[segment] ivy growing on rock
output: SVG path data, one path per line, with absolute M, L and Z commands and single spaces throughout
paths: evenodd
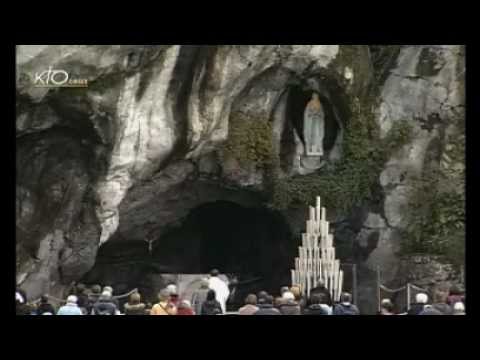
M 433 168 L 427 169 L 417 181 L 410 198 L 410 209 L 408 225 L 403 234 L 401 253 L 407 255 L 415 253 L 441 255 L 448 261 L 456 265 L 463 265 L 465 254 L 465 206 L 464 167 L 460 164 L 464 164 L 464 136 L 448 146 L 444 156 L 450 160 L 451 166 L 443 165 Z
M 375 120 L 373 110 L 373 102 L 361 102 L 358 98 L 351 103 L 352 115 L 346 126 L 342 159 L 337 163 L 325 169 L 310 175 L 283 179 L 276 178 L 273 191 L 272 206 L 278 209 L 285 209 L 294 204 L 310 204 L 316 196 L 320 194 L 326 207 L 346 212 L 374 197 L 374 187 L 378 182 L 379 176 L 389 156 L 410 140 L 412 130 L 407 122 L 397 122 L 385 138 L 381 139 L 379 128 Z
M 253 168 L 257 170 L 264 170 L 272 164 L 274 158 L 274 154 L 272 136 L 272 127 L 267 117 L 261 118 L 253 118 L 241 113 L 236 113 L 230 118 L 229 127 L 229 136 L 226 142 L 223 146 L 222 150 L 224 157 L 228 157 L 235 158 L 242 169 L 248 170 Z

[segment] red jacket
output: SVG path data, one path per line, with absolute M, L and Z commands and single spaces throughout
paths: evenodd
M 185 308 L 180 307 L 177 311 L 177 315 L 195 315 L 195 312 L 190 308 Z

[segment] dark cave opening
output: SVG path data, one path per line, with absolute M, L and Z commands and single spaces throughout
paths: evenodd
M 286 115 L 288 120 L 292 123 L 295 130 L 304 144 L 305 142 L 303 134 L 304 116 L 305 107 L 311 99 L 313 92 L 312 90 L 305 90 L 302 86 L 297 85 L 290 87 L 287 100 Z M 334 146 L 337 138 L 340 132 L 340 126 L 334 112 L 332 103 L 323 95 L 319 93 L 320 102 L 322 103 L 325 115 L 325 136 L 323 142 L 323 148 L 328 153 Z
M 150 254 L 147 242 L 131 241 L 117 241 L 107 242 L 99 249 L 95 265 L 82 281 L 88 284 L 98 283 L 112 285 L 118 294 L 136 287 L 148 298 L 154 302 L 158 289 L 166 284 L 158 284 L 158 274 L 206 274 L 213 268 L 217 268 L 224 274 L 236 276 L 240 284 L 247 284 L 236 289 L 235 306 L 242 301 L 249 292 L 256 292 L 263 289 L 276 294 L 280 287 L 290 283 L 290 269 L 293 265 L 296 246 L 291 230 L 284 217 L 278 212 L 263 207 L 245 207 L 229 201 L 218 201 L 203 204 L 191 210 L 187 217 L 177 226 L 172 228 L 154 242 Z M 249 282 L 252 278 L 257 281 Z

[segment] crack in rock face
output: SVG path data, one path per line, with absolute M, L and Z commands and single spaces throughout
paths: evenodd
M 266 124 L 273 156 L 279 160 L 278 178 L 302 177 L 333 166 L 342 159 L 345 134 L 351 110 L 347 105 L 373 88 L 374 71 L 367 45 L 234 45 L 217 46 L 171 45 L 17 45 L 17 182 L 16 186 L 17 248 L 17 280 L 34 298 L 45 292 L 60 294 L 71 281 L 78 281 L 94 267 L 100 247 L 126 243 L 145 244 L 148 239 L 160 249 L 165 235 L 182 225 L 192 210 L 210 202 L 227 201 L 250 208 L 265 207 L 268 199 L 270 180 L 264 166 L 254 163 L 245 166 L 240 160 L 224 157 L 224 148 L 239 131 L 234 119 L 245 118 L 252 124 Z M 463 51 L 460 46 L 402 46 L 394 67 L 378 89 L 376 118 L 382 138 L 400 120 L 413 125 L 415 135 L 411 141 L 388 159 L 378 180 L 382 198 L 376 206 L 367 204 L 352 214 L 336 214 L 332 222 L 342 223 L 338 242 L 343 259 L 355 259 L 365 265 L 365 275 L 375 266 L 389 266 L 387 280 L 397 277 L 398 231 L 407 225 L 408 199 L 413 180 L 421 174 L 430 158 L 431 143 L 453 137 L 458 131 L 452 119 L 461 119 L 464 111 Z M 320 160 L 304 158 L 303 110 L 315 91 L 325 110 L 324 156 Z M 32 86 L 32 78 L 49 68 L 68 72 L 71 77 L 89 80 L 87 88 L 53 88 Z M 286 211 L 293 243 L 304 219 L 303 210 L 296 205 Z M 252 131 L 244 130 L 246 135 L 238 141 L 240 145 L 262 143 Z M 246 158 L 267 157 L 248 146 L 236 151 Z M 192 254 L 180 247 L 186 259 Z M 277 263 L 277 267 L 292 265 Z

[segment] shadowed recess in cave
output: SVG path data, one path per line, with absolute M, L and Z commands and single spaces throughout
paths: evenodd
M 171 229 L 163 236 L 155 240 L 150 253 L 147 242 L 119 241 L 108 242 L 99 250 L 94 268 L 81 280 L 88 283 L 112 284 L 119 292 L 136 287 L 140 288 L 147 297 L 153 296 L 163 284 L 159 284 L 155 279 L 158 274 L 173 273 L 195 274 L 208 272 L 213 268 L 218 268 L 223 273 L 236 275 L 240 283 L 253 279 L 262 279 L 238 288 L 238 298 L 243 300 L 247 292 L 263 289 L 274 292 L 278 291 L 279 287 L 288 283 L 296 245 L 292 238 L 291 230 L 280 213 L 264 208 L 248 208 L 229 201 L 218 201 L 201 205 L 191 210 L 187 217 L 177 226 Z

